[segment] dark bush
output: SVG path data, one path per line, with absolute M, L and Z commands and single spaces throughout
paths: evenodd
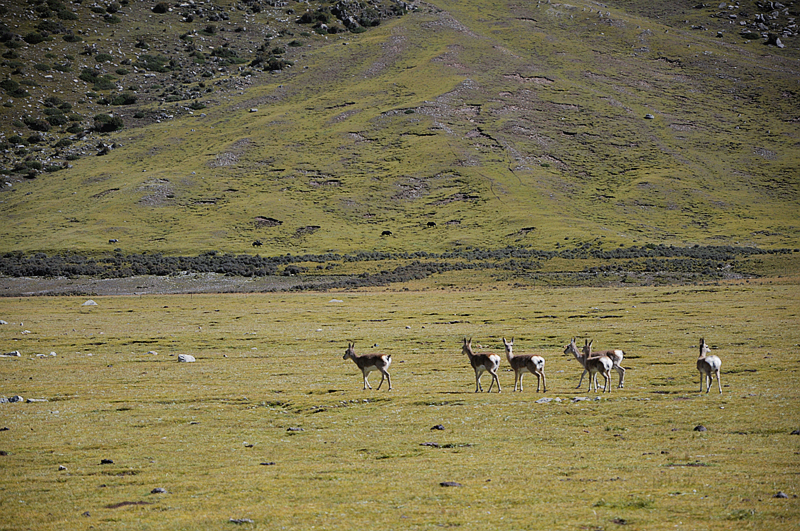
M 100 63 L 113 60 L 113 56 L 107 53 L 100 53 L 95 56 L 95 58 L 96 62 Z
M 44 106 L 48 108 L 53 108 L 58 106 L 65 102 L 56 96 L 50 96 L 44 99 Z
M 80 42 L 83 40 L 81 36 L 72 34 L 67 34 L 62 37 L 65 42 L 73 43 Z
M 158 2 L 151 10 L 152 12 L 158 14 L 163 14 L 168 12 L 169 10 L 169 4 L 165 2 Z
M 62 10 L 57 13 L 57 17 L 62 20 L 77 20 L 79 19 L 78 15 L 72 12 L 65 9 L 63 10 Z
M 40 119 L 29 117 L 24 117 L 23 121 L 30 129 L 34 131 L 47 132 L 50 130 L 50 125 L 47 121 Z
M 23 37 L 23 39 L 27 44 L 35 45 L 45 41 L 46 37 L 40 33 L 36 32 L 30 32 Z
M 165 57 L 161 55 L 150 55 L 146 54 L 141 56 L 139 60 L 135 64 L 138 68 L 143 68 L 149 71 L 162 72 L 167 72 L 172 69 L 168 66 L 169 60 Z
M 125 92 L 115 97 L 111 101 L 111 105 L 117 105 L 115 106 L 125 105 L 129 105 L 137 103 L 137 96 L 133 94 Z
M 47 117 L 46 119 L 49 124 L 53 126 L 60 126 L 65 125 L 70 121 L 65 115 L 61 114 L 53 115 Z
M 0 82 L 0 86 L 8 95 L 13 97 L 20 98 L 28 97 L 29 93 L 24 89 L 15 81 L 9 78 L 4 80 Z
M 99 114 L 94 117 L 95 129 L 100 132 L 112 132 L 123 128 L 123 120 L 119 117 L 113 116 L 106 114 Z

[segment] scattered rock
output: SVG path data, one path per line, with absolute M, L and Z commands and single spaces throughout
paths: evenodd
M 94 301 L 90 299 L 83 303 L 82 306 L 97 306 L 98 304 Z
M 82 512 L 82 516 L 86 517 L 90 517 L 90 513 L 89 511 L 85 511 L 83 514 Z
M 112 464 L 115 462 L 111 459 L 102 459 L 100 463 L 101 464 Z
M 162 488 L 158 487 L 160 488 L 155 488 L 151 490 L 151 494 L 160 494 L 167 493 L 166 489 Z
M 546 404 L 552 402 L 554 399 L 550 397 L 544 397 L 535 401 L 535 403 L 542 404 Z
M 59 465 L 58 470 L 59 471 L 66 471 L 67 469 L 67 467 L 63 465 Z
M 0 451 L 0 456 L 7 456 L 10 454 L 6 451 Z
M 649 113 L 644 116 L 645 119 L 653 119 L 656 117 L 652 114 Z
M 194 356 L 186 354 L 180 354 L 178 357 L 178 362 L 184 362 L 188 363 L 195 362 L 196 360 Z
M 780 498 L 785 499 L 790 497 L 785 493 L 781 491 L 780 491 L 774 495 L 773 498 Z
M 791 435 L 800 435 L 800 429 L 796 430 L 795 430 L 791 432 Z
M 239 525 L 240 524 L 253 523 L 255 522 L 251 519 L 247 518 L 238 518 L 240 519 L 231 518 L 229 521 L 232 523 Z
M 14 351 L 0 355 L 0 357 L 21 357 L 21 353 L 17 350 L 18 351 Z
M 152 350 L 147 352 L 148 355 L 158 355 L 158 353 L 159 352 L 155 351 Z
M 297 427 L 291 427 L 287 429 L 287 432 L 303 432 L 304 430 L 303 428 Z
M 440 482 L 440 486 L 445 487 L 463 487 L 463 485 L 457 482 L 451 481 L 443 481 L 445 482 Z
M 765 41 L 765 45 L 773 45 L 779 48 L 784 48 L 785 46 L 781 41 L 777 34 L 772 33 L 768 33 L 767 40 Z
M 441 446 L 437 443 L 433 442 L 425 442 L 420 444 L 422 446 L 438 448 Z
M 263 466 L 273 466 L 277 464 L 274 462 L 263 462 L 259 464 Z
M 699 432 L 706 432 L 707 430 L 708 429 L 704 426 L 702 425 L 698 425 L 692 430 Z
M 41 399 L 29 398 L 25 401 L 28 403 L 44 402 L 48 402 L 48 399 L 43 398 Z
M 584 401 L 592 400 L 588 397 L 573 397 L 572 400 L 573 403 Z
M 19 402 L 23 402 L 24 400 L 22 396 L 16 395 L 9 398 L 8 397 L 8 402 L 13 403 Z
M 5 320 L 0 320 L 0 325 L 3 325 L 8 324 Z
M 7 427 L 0 428 L 0 431 L 8 431 L 11 429 L 6 426 Z
M 441 431 L 445 430 L 445 427 L 441 424 L 439 424 L 432 427 L 431 430 L 437 430 Z

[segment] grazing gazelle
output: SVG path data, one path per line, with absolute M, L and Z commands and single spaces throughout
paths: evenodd
M 564 354 L 572 354 L 576 359 L 584 368 L 585 372 L 588 372 L 590 377 L 589 390 L 592 390 L 592 383 L 594 383 L 594 390 L 597 391 L 597 373 L 602 374 L 605 380 L 604 392 L 610 392 L 611 383 L 609 373 L 613 366 L 613 361 L 607 356 L 590 358 L 578 349 L 575 342 L 576 338 L 572 338 L 571 343 L 564 348 Z
M 546 382 L 544 370 L 545 360 L 541 356 L 529 354 L 525 355 L 513 355 L 513 346 L 514 342 L 513 337 L 509 343 L 503 337 L 502 339 L 505 347 L 506 355 L 508 361 L 515 373 L 515 382 L 514 391 L 517 391 L 517 384 L 519 384 L 519 391 L 523 390 L 522 383 L 522 379 L 525 372 L 529 372 L 536 375 L 537 379 L 537 392 L 539 392 L 541 382 L 543 388 L 543 392 L 546 392 Z
M 382 376 L 381 382 L 377 388 L 380 389 L 384 379 L 388 379 L 389 390 L 392 390 L 391 378 L 388 372 L 388 369 L 391 363 L 391 354 L 386 354 L 372 353 L 361 355 L 356 355 L 354 351 L 354 343 L 348 343 L 348 347 L 342 359 L 352 359 L 362 372 L 364 380 L 364 389 L 373 389 L 368 381 L 368 376 L 370 372 L 377 371 L 381 372 Z
M 620 365 L 625 354 L 623 350 L 619 349 L 615 349 L 603 351 L 592 352 L 592 348 L 593 340 L 585 340 L 585 344 L 582 349 L 584 354 L 588 355 L 588 357 L 596 357 L 607 356 L 612 360 L 614 369 L 619 373 L 619 383 L 618 388 L 624 388 L 624 383 L 625 369 Z M 581 386 L 583 375 L 586 371 L 583 372 L 578 388 Z
M 697 367 L 701 375 L 701 384 L 700 389 L 702 394 L 704 385 L 707 381 L 706 389 L 706 393 L 709 392 L 712 381 L 712 376 L 716 374 L 720 395 L 722 392 L 721 388 L 720 375 L 721 362 L 720 358 L 714 355 L 708 356 L 710 349 L 702 337 L 700 343 L 700 353 L 697 362 Z
M 474 354 L 472 347 L 472 339 L 468 339 L 464 338 L 462 350 L 468 357 L 475 372 L 476 386 L 475 392 L 483 391 L 480 381 L 483 372 L 486 371 L 490 373 L 492 377 L 492 382 L 488 391 L 491 392 L 491 389 L 495 382 L 498 384 L 498 393 L 501 392 L 501 388 L 497 373 L 501 359 L 497 354 Z

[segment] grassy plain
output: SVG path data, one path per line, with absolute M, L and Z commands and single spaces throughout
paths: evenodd
M 600 288 L 444 289 L 430 278 L 403 291 L 96 297 L 97 307 L 82 306 L 85 297 L 0 298 L 0 341 L 3 351 L 20 350 L 22 357 L 0 359 L 1 394 L 48 401 L 0 404 L 0 484 L 0 529 L 239 529 L 229 519 L 250 519 L 243 529 L 680 529 L 795 529 L 800 517 L 800 436 L 789 434 L 800 427 L 800 393 L 797 389 L 800 295 L 796 278 L 697 286 L 605 289 Z M 516 352 L 544 355 L 550 391 L 539 395 L 529 374 L 524 392 L 513 393 L 513 375 L 504 359 L 501 371 L 502 394 L 474 394 L 473 374 L 459 348 L 463 336 L 502 354 L 502 336 L 515 338 Z M 561 352 L 571 336 L 593 337 L 597 348 L 624 348 L 627 386 L 598 398 L 576 388 L 580 366 Z M 360 353 L 380 350 L 392 354 L 394 391 L 362 391 L 355 364 L 341 359 L 349 339 Z M 700 394 L 695 360 L 701 335 L 723 360 L 723 393 Z M 196 364 L 177 364 L 177 354 L 194 354 Z M 444 481 L 458 482 L 461 487 L 441 487 Z M 543 396 L 562 401 L 534 403 Z

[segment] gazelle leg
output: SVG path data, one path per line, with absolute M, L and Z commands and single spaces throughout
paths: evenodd
M 720 376 L 720 372 L 718 369 L 716 372 L 716 376 L 718 384 L 720 394 L 722 393 L 721 386 Z
M 523 384 L 522 382 L 524 374 L 525 373 L 521 372 L 519 374 L 519 389 L 521 392 L 525 389 L 523 389 Z M 515 392 L 516 390 L 516 382 L 515 384 Z
M 389 389 L 389 390 L 393 390 L 392 389 L 391 379 L 389 373 L 385 370 L 381 370 L 382 376 L 381 382 L 378 387 L 377 390 L 381 390 L 380 389 L 384 381 L 384 379 L 388 379 Z
M 497 376 L 496 372 L 492 372 L 494 380 L 497 384 L 498 388 L 498 393 L 502 392 L 501 391 L 501 386 L 500 384 L 498 374 Z
M 581 375 L 579 383 L 576 389 L 578 389 L 581 387 L 583 379 L 587 371 L 585 368 Z M 591 379 L 590 380 L 590 388 L 591 386 Z M 591 374 L 590 377 L 591 378 Z

